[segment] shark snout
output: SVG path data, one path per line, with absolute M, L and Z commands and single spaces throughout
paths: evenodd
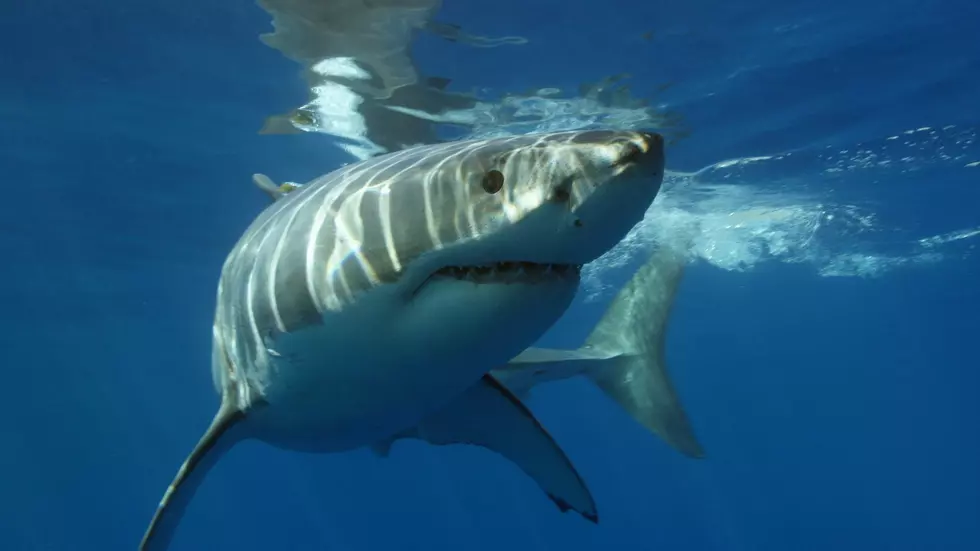
M 664 147 L 664 139 L 661 134 L 649 132 L 637 132 L 628 139 L 619 158 L 615 161 L 614 165 L 631 165 L 638 166 L 658 172 L 662 172 L 665 160 Z
M 661 188 L 665 166 L 664 138 L 659 133 L 631 131 L 623 132 L 606 142 L 615 148 L 615 155 L 610 155 L 612 177 L 598 185 L 584 185 L 592 182 L 579 183 L 573 196 L 576 200 L 571 210 L 572 230 L 566 234 L 575 241 L 565 249 L 567 256 L 576 258 L 578 264 L 585 264 L 597 258 L 615 246 L 635 225 L 641 221 Z
M 641 132 L 638 133 L 640 145 L 648 155 L 653 156 L 662 160 L 664 156 L 664 139 L 662 135 L 658 133 Z

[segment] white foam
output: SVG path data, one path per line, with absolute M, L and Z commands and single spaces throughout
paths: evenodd
M 888 151 L 888 137 L 878 143 L 839 151 L 831 155 L 781 154 L 725 160 L 693 173 L 668 173 L 663 189 L 644 219 L 617 247 L 584 269 L 587 300 L 612 291 L 604 283 L 606 271 L 640 260 L 655 243 L 666 243 L 686 249 L 692 261 L 701 262 L 726 271 L 748 271 L 767 261 L 806 265 L 821 277 L 877 277 L 900 268 L 938 263 L 948 258 L 961 258 L 974 247 L 971 241 L 966 251 L 950 247 L 980 237 L 980 226 L 909 240 L 903 227 L 885 227 L 867 204 L 887 204 L 890 188 L 866 184 L 877 178 L 888 180 L 893 174 L 942 163 L 942 168 L 955 169 L 976 140 L 975 131 L 946 126 L 941 136 L 928 127 L 912 130 L 913 134 L 930 132 L 927 143 L 910 142 L 899 151 Z M 866 193 L 874 194 L 857 204 L 837 201 L 832 187 L 820 185 L 822 173 L 839 181 L 840 175 L 850 175 L 852 180 L 864 181 Z M 936 155 L 935 149 L 945 150 L 945 157 Z M 909 149 L 916 149 L 918 154 L 906 155 Z

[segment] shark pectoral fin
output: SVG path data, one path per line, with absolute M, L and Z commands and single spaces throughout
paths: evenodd
M 407 437 L 416 437 L 436 445 L 459 444 L 478 445 L 498 453 L 514 463 L 533 479 L 562 511 L 574 510 L 592 522 L 598 522 L 595 503 L 587 487 L 564 452 L 522 403 L 490 374 L 458 397 L 446 407 L 424 419 L 416 428 L 396 435 L 394 439 L 375 446 L 375 451 L 386 450 L 395 439 Z
M 161 550 L 167 549 L 186 508 L 209 471 L 217 462 L 239 439 L 231 429 L 244 418 L 244 413 L 233 405 L 232 401 L 223 398 L 222 404 L 209 427 L 180 468 L 177 474 L 163 496 L 139 546 L 139 551 Z

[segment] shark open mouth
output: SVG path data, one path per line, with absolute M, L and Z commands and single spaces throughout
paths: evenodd
M 580 275 L 581 265 L 559 264 L 547 264 L 527 262 L 499 262 L 490 264 L 474 266 L 447 266 L 436 271 L 431 277 L 450 278 L 477 283 L 532 283 L 562 279 L 578 279 Z

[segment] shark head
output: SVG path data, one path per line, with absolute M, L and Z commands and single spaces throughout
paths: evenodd
M 457 144 L 452 154 L 440 156 L 414 168 L 424 189 L 425 227 L 404 227 L 403 238 L 432 247 L 418 256 L 404 274 L 406 287 L 430 283 L 433 279 L 464 278 L 477 284 L 510 284 L 537 280 L 550 273 L 575 279 L 580 267 L 602 255 L 622 239 L 631 228 L 641 220 L 659 190 L 664 172 L 663 140 L 659 135 L 639 132 L 602 130 L 541 134 Z M 392 209 L 418 209 L 419 204 L 392 199 Z M 413 218 L 406 212 L 403 219 Z

